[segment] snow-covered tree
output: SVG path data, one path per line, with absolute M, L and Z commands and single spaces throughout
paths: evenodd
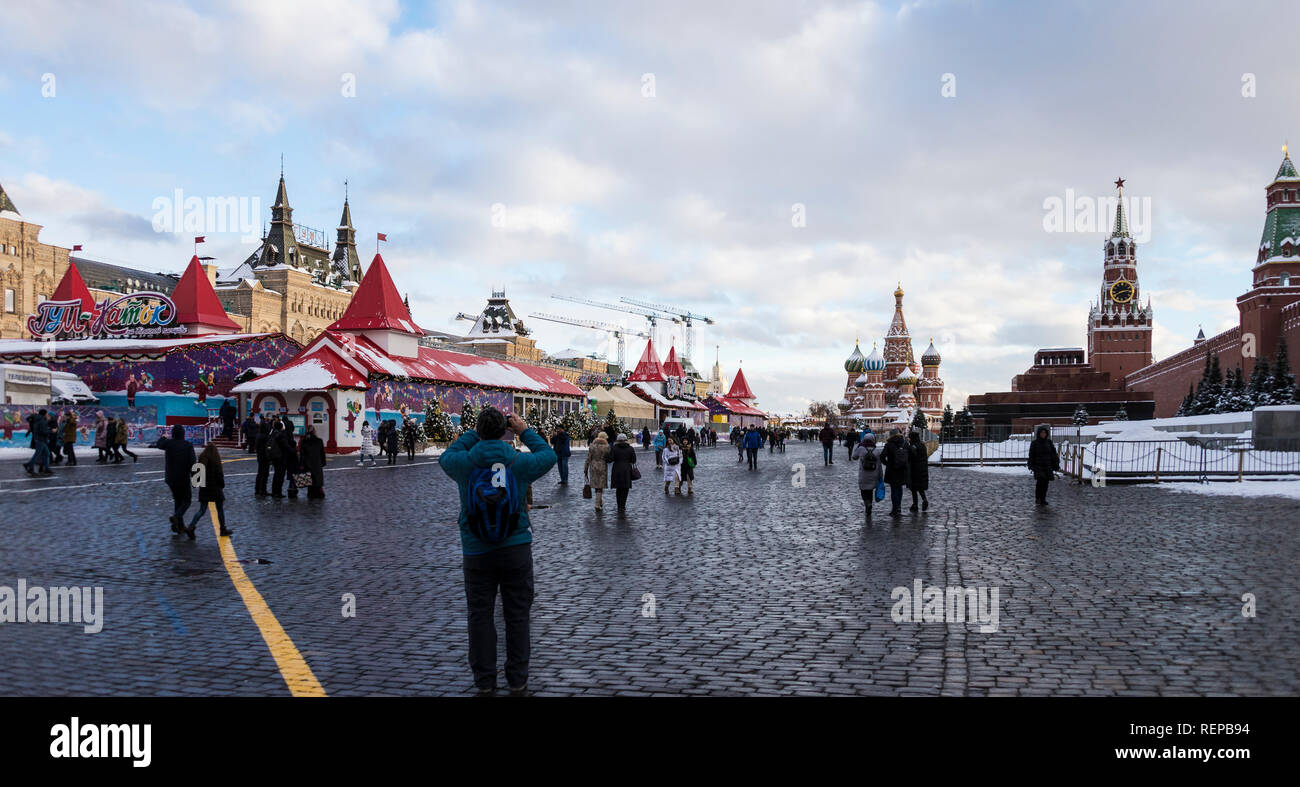
M 1189 389 L 1187 394 L 1175 415 L 1179 417 L 1189 415 L 1191 410 L 1195 395 L 1194 386 L 1189 383 Z
M 928 430 L 928 420 L 924 412 L 918 407 L 914 415 L 912 422 L 912 426 L 923 430 Z
M 1081 403 L 1073 414 L 1072 421 L 1074 425 L 1079 426 L 1088 425 L 1089 414 L 1084 406 Z
M 432 399 L 425 402 L 423 429 L 428 439 L 435 442 L 450 442 L 454 437 L 454 428 L 450 416 L 441 410 L 440 402 L 436 399 Z
M 1130 420 L 1126 409 L 1126 405 L 1122 403 L 1114 416 L 1114 420 L 1119 421 L 1125 421 Z
M 950 404 L 945 404 L 941 424 L 941 437 L 945 439 L 953 437 L 954 433 L 954 424 L 955 416 Z
M 1263 356 L 1257 356 L 1249 384 L 1247 388 L 1247 395 L 1253 408 L 1272 404 L 1272 376 L 1268 359 Z
M 462 407 L 460 422 L 461 433 L 476 429 L 479 408 L 473 404 L 467 402 Z
M 957 436 L 964 437 L 969 437 L 974 435 L 974 419 L 967 406 L 964 406 L 956 415 L 956 420 Z
M 1270 393 L 1273 404 L 1293 404 L 1298 400 L 1295 378 L 1290 369 L 1286 343 L 1284 338 L 1280 338 L 1270 381 Z

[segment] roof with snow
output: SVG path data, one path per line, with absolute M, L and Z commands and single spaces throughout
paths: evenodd
M 762 411 L 752 407 L 744 402 L 734 398 L 711 395 L 707 398 L 727 412 L 736 415 L 744 415 L 766 417 L 767 414 Z
M 306 391 L 339 388 L 368 389 L 367 378 L 330 346 L 322 346 L 310 354 L 301 354 L 281 367 L 232 388 L 233 393 L 247 393 L 267 391 Z
M 585 396 L 583 390 L 550 369 L 422 346 L 418 347 L 418 357 L 410 358 L 390 355 L 366 337 L 327 329 L 282 369 L 231 389 L 237 392 L 269 390 L 321 390 L 332 387 L 368 388 L 371 375 L 385 375 L 394 378 L 569 396 Z M 291 367 L 300 370 L 282 379 L 295 385 L 318 384 L 315 388 L 276 389 L 264 387 L 264 381 Z M 321 353 L 329 353 L 316 364 L 303 367 L 298 363 Z M 346 371 L 340 371 L 335 359 L 343 362 Z
M 376 254 L 343 315 L 326 329 L 335 331 L 391 330 L 421 336 L 425 333 L 414 323 L 409 311 L 398 292 L 380 254 Z
M 652 339 L 647 341 L 646 347 L 636 367 L 627 379 L 631 381 L 664 382 L 667 378 L 661 362 L 655 350 Z
M 193 256 L 171 295 L 177 309 L 176 324 L 187 324 L 238 331 L 241 327 L 228 316 L 197 256 Z
M 730 399 L 752 399 L 756 398 L 749 386 L 743 373 L 743 369 L 739 369 L 725 398 Z
M 679 399 L 670 399 L 661 394 L 652 387 L 643 382 L 633 382 L 626 386 L 628 390 L 645 400 L 667 409 L 694 410 L 704 411 L 708 408 L 695 402 Z

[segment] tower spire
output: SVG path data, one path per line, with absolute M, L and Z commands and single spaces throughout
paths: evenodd
M 1125 181 L 1122 177 L 1116 179 L 1115 183 L 1118 193 L 1117 207 L 1115 221 L 1111 237 L 1129 237 L 1130 235 L 1124 205 L 1123 188 Z

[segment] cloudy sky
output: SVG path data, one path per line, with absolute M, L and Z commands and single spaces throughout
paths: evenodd
M 553 292 L 612 302 L 625 295 L 688 308 L 718 321 L 699 332 L 697 353 L 708 367 L 717 344 L 728 376 L 741 362 L 763 407 L 784 412 L 843 395 L 842 363 L 859 336 L 867 352 L 888 326 L 899 281 L 918 357 L 932 335 L 942 354 L 948 401 L 959 408 L 969 393 L 1006 389 L 1040 346 L 1082 346 L 1088 303 L 1099 294 L 1103 231 L 1077 220 L 1068 232 L 1052 223 L 1051 205 L 1067 202 L 1073 216 L 1113 194 L 1118 175 L 1149 221 L 1139 256 L 1141 295 L 1154 303 L 1156 357 L 1182 349 L 1203 324 L 1208 335 L 1236 324 L 1235 297 L 1246 289 L 1263 219 L 1264 193 L 1288 136 L 1300 140 L 1300 64 L 1281 42 L 1298 21 L 1289 3 L 1161 3 L 561 2 L 242 1 L 188 4 L 122 0 L 115 2 L 27 2 L 5 9 L 0 30 L 0 182 L 49 243 L 85 245 L 86 255 L 154 270 L 180 270 L 191 253 L 191 231 L 155 231 L 159 200 L 175 196 L 259 200 L 258 234 L 272 203 L 282 155 L 295 220 L 334 235 L 347 179 L 364 261 L 376 232 L 387 232 L 385 258 L 421 326 L 447 331 L 467 329 L 453 314 L 478 311 L 492 288 L 504 288 L 521 316 L 537 311 L 619 321 L 620 314 L 551 300 Z M 602 334 L 529 320 L 543 349 L 599 349 Z M 232 265 L 256 246 L 239 232 L 208 229 L 204 252 Z

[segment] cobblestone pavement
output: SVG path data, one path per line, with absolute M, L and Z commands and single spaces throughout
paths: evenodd
M 1042 695 L 1251 695 L 1300 693 L 1300 625 L 1293 613 L 1300 601 L 1300 503 L 1282 498 L 1243 499 L 1184 495 L 1149 486 L 1079 487 L 1056 481 L 1046 510 L 1033 507 L 1030 478 L 933 467 L 930 511 L 891 520 L 883 504 L 865 526 L 853 468 L 839 448 L 835 466 L 823 467 L 818 446 L 794 443 L 784 455 L 761 452 L 759 472 L 747 472 L 728 446 L 703 450 L 694 497 L 665 496 L 647 453 L 624 520 L 581 499 L 581 453 L 574 456 L 576 484 L 559 488 L 554 471 L 536 486 L 532 688 L 538 695 Z M 53 479 L 27 479 L 15 460 L 0 470 L 0 585 L 103 585 L 106 609 L 103 631 L 92 635 L 71 624 L 0 624 L 0 693 L 8 695 L 286 695 L 286 684 L 225 569 L 206 517 L 196 542 L 170 536 L 166 519 L 170 506 L 157 456 L 133 464 L 60 469 Z M 330 463 L 325 501 L 255 499 L 251 494 L 253 462 L 229 455 L 227 515 L 244 568 L 329 695 L 462 695 L 471 693 L 454 489 L 431 458 L 360 470 L 347 458 Z M 926 585 L 1000 588 L 998 631 L 982 634 L 977 623 L 894 623 L 891 590 L 920 580 Z M 1242 617 L 1244 593 L 1256 595 L 1258 618 Z M 344 593 L 356 594 L 356 617 L 342 616 Z M 795 463 L 806 464 L 806 486 L 792 485 Z M 655 618 L 642 616 L 645 593 L 655 597 Z

